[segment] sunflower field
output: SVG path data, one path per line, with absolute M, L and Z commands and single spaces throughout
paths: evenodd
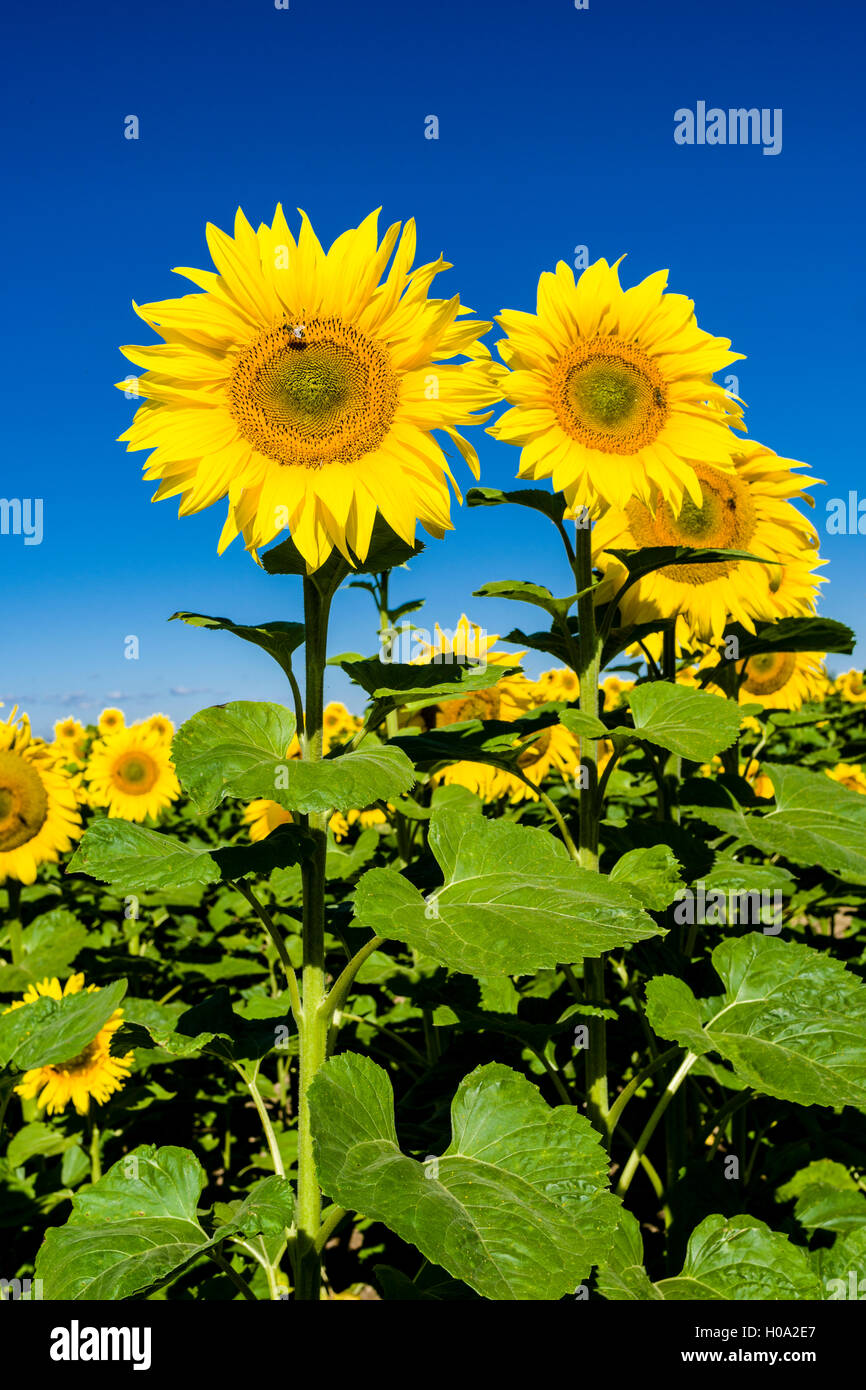
M 323 250 L 306 215 L 294 233 L 278 207 L 271 225 L 206 231 L 214 269 L 181 271 L 196 291 L 136 308 L 152 342 L 122 349 L 140 373 L 127 449 L 148 451 L 144 476 L 185 515 L 227 501 L 220 550 L 236 541 L 271 578 L 274 621 L 176 611 L 191 645 L 221 633 L 264 650 L 281 669 L 285 703 L 240 699 L 203 709 L 177 727 L 161 712 L 136 722 L 110 707 L 91 725 L 64 718 L 44 740 L 18 707 L 0 714 L 0 1214 L 4 1248 L 2 1302 L 29 1279 L 46 1301 L 837 1301 L 866 1291 L 866 967 L 861 936 L 866 895 L 866 681 L 850 664 L 855 634 L 817 609 L 823 577 L 808 468 L 746 435 L 747 409 L 718 379 L 741 354 L 698 326 L 693 301 L 668 289 L 664 270 L 623 289 L 618 262 L 541 272 L 535 309 L 505 309 L 494 324 L 431 292 L 444 260 L 416 266 L 414 222 L 379 232 L 375 213 Z M 495 531 L 505 508 L 531 509 L 550 529 L 550 573 L 492 579 L 431 629 L 411 585 L 412 559 L 456 527 L 450 491 Z M 463 499 L 451 466 L 481 479 L 471 433 L 486 428 L 517 468 L 512 491 L 474 485 Z M 369 595 L 369 625 L 352 653 L 331 650 L 328 618 L 349 586 Z M 483 626 L 485 598 L 513 601 L 518 627 L 495 636 Z M 357 695 L 352 707 L 325 698 L 326 677 L 338 667 Z M 527 653 L 548 669 L 530 678 Z

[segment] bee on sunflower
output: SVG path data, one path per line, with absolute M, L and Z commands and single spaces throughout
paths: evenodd
M 122 437 L 130 450 L 153 449 L 144 476 L 159 483 L 154 500 L 179 496 L 182 516 L 228 497 L 228 515 L 218 547 L 221 553 L 239 533 L 253 554 L 286 529 L 313 574 L 337 547 L 346 560 L 366 559 L 377 509 L 399 537 L 412 544 L 418 522 L 435 538 L 451 528 L 448 480 L 460 494 L 434 430 L 443 432 L 478 477 L 477 453 L 458 431 L 498 399 L 489 351 L 478 339 L 491 325 L 469 318 L 457 295 L 448 300 L 427 298 L 434 276 L 451 267 L 442 259 L 414 269 L 415 222 L 392 224 L 379 244 L 375 212 L 323 250 L 305 213 L 296 241 L 278 205 L 272 224 L 253 228 L 239 208 L 232 237 L 209 224 L 206 235 L 216 271 L 178 270 L 203 292 L 136 307 L 136 312 L 164 341 L 158 345 L 124 347 L 125 356 L 145 371 L 136 390 L 147 399 Z
M 126 1083 L 135 1056 L 131 1051 L 120 1057 L 111 1055 L 111 1041 L 123 1022 L 123 1012 L 118 1007 L 85 1049 L 69 1060 L 27 1070 L 14 1091 L 24 1100 L 36 1098 L 38 1107 L 50 1115 L 61 1113 L 71 1102 L 80 1116 L 88 1115 L 91 1101 L 102 1105 Z M 84 989 L 84 974 L 71 975 L 62 988 L 57 978 L 46 979 L 29 987 L 22 999 L 15 1001 L 5 1013 L 25 1007 L 43 997 L 49 997 L 57 1000 L 77 994 Z M 98 986 L 88 985 L 85 992 L 98 991 Z

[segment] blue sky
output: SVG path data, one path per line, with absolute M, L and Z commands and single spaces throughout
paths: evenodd
M 700 9 L 692 1 L 591 0 L 583 11 L 570 0 L 440 0 L 430 5 L 293 0 L 285 11 L 264 0 L 18 7 L 9 16 L 4 81 L 6 211 L 0 229 L 8 285 L 3 370 L 7 392 L 0 496 L 44 499 L 42 544 L 0 534 L 0 699 L 23 703 L 42 734 L 65 712 L 93 719 L 105 703 L 121 703 L 132 718 L 158 709 L 180 720 L 204 705 L 234 698 L 285 698 L 282 677 L 267 657 L 229 637 L 165 623 L 176 608 L 225 615 L 242 622 L 300 617 L 297 581 L 265 576 L 236 543 L 221 559 L 215 554 L 225 504 L 179 522 L 174 502 L 151 505 L 139 455 L 114 442 L 134 408 L 111 385 L 128 370 L 116 346 L 148 337 L 130 305 L 187 292 L 171 265 L 207 265 L 205 222 L 229 228 L 238 203 L 254 223 L 270 219 L 276 202 L 306 209 L 324 243 L 381 203 L 384 223 L 415 216 L 423 261 L 443 252 L 455 268 L 437 283 L 488 319 L 505 306 L 533 309 L 538 273 L 585 244 L 592 259 L 627 254 L 624 284 L 669 266 L 671 288 L 695 298 L 700 324 L 748 355 L 738 372 L 751 434 L 785 455 L 806 460 L 830 486 L 817 489 L 819 528 L 829 499 L 863 486 L 862 437 L 854 412 L 862 398 L 863 209 L 859 51 L 844 39 L 860 11 L 834 0 L 802 14 L 775 0 L 739 0 Z M 524 606 L 470 598 L 485 580 L 532 578 L 565 593 L 567 578 L 546 522 L 516 509 L 454 510 L 456 530 L 393 580 L 395 595 L 428 598 L 420 622 L 452 626 L 464 609 L 493 633 L 534 622 Z M 783 150 L 767 157 L 759 146 L 682 146 L 674 143 L 674 111 L 706 106 L 782 109 Z M 829 577 L 821 609 L 858 627 L 864 605 L 864 536 L 824 537 Z M 368 596 L 353 591 L 337 600 L 331 649 L 374 649 Z M 486 485 L 509 486 L 519 451 L 474 431 Z M 329 693 L 360 705 L 338 672 Z M 139 117 L 139 140 L 124 139 L 124 117 Z M 425 117 L 439 116 L 439 140 L 424 139 Z M 123 657 L 127 636 L 139 637 L 139 660 Z

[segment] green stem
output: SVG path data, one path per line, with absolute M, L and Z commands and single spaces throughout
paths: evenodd
M 645 1152 L 647 1146 L 664 1114 L 686 1076 L 698 1059 L 697 1053 L 688 1052 L 659 1099 L 654 1109 L 628 1159 L 616 1190 L 616 1195 L 623 1196 L 627 1190 Z
M 321 1222 L 321 1193 L 316 1175 L 309 1100 L 310 1085 L 327 1057 L 328 1019 L 320 1010 L 325 998 L 325 876 L 328 811 L 309 814 L 306 822 L 315 842 L 312 854 L 302 865 L 303 905 L 302 932 L 303 952 L 298 1131 L 297 1280 L 296 1299 L 318 1302 L 321 1282 L 321 1260 L 316 1245 Z M 304 577 L 305 649 L 305 734 L 302 745 L 302 758 L 313 763 L 322 759 L 324 684 L 329 609 L 336 583 L 322 588 L 314 577 Z
M 364 945 L 348 963 L 320 1006 L 320 1015 L 329 1023 L 335 1012 L 341 1010 L 347 999 L 352 985 L 362 965 L 384 942 L 383 938 L 375 936 Z
M 102 1174 L 101 1170 L 100 1149 L 100 1130 L 95 1121 L 91 1118 L 91 1129 L 89 1151 L 91 1171 L 91 1182 L 94 1184 L 100 1180 Z
M 241 1076 L 249 1091 L 260 1119 L 276 1174 L 281 1177 L 285 1177 L 285 1168 L 271 1121 L 258 1088 L 256 1079 L 247 1077 L 239 1066 L 235 1063 L 236 1069 Z
M 607 1118 L 608 1124 L 608 1132 L 612 1136 L 629 1101 L 648 1078 L 660 1067 L 673 1059 L 680 1051 L 679 1047 L 675 1045 L 655 1058 L 641 1070 L 635 1076 L 624 1088 L 611 1107 Z
M 297 978 L 283 937 L 270 915 L 254 894 L 253 890 L 242 879 L 230 883 L 248 902 L 265 927 L 274 943 L 286 976 L 291 998 L 293 1015 L 300 1029 L 302 1008 Z
M 316 1247 L 319 1252 L 323 1251 L 327 1242 L 336 1228 L 347 1214 L 345 1209 L 337 1205 L 331 1205 L 324 1214 L 316 1242 Z
M 576 531 L 576 548 L 574 574 L 578 596 L 578 649 L 579 709 L 597 720 L 601 648 L 601 641 L 596 627 L 592 578 L 592 552 L 591 529 L 579 526 Z M 598 872 L 597 741 L 582 735 L 580 739 L 582 782 L 579 800 L 579 863 L 586 868 Z M 606 1023 L 602 1017 L 591 1020 L 586 1061 L 586 1087 L 588 1115 L 597 1128 L 605 1135 L 608 1102 Z M 584 962 L 584 986 L 588 1001 L 603 1008 L 605 1000 L 604 964 L 603 958 Z
M 215 1247 L 208 1251 L 210 1258 L 240 1291 L 244 1298 L 251 1301 L 258 1301 L 255 1295 L 242 1277 L 235 1271 L 231 1265 Z

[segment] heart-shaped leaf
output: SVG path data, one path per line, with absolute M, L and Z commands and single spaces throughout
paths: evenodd
M 481 976 L 526 973 L 601 955 L 604 951 L 665 933 L 640 907 L 632 886 L 611 883 L 606 876 L 576 866 L 560 842 L 546 831 L 444 810 L 431 818 L 430 847 L 443 872 L 444 884 L 427 898 L 393 869 L 371 869 L 359 881 L 354 900 L 357 919 L 385 937 L 400 940 L 456 971 Z
M 620 1208 L 607 1189 L 608 1159 L 591 1124 L 571 1106 L 548 1107 L 531 1082 L 501 1064 L 483 1065 L 463 1080 L 452 1105 L 452 1141 L 445 1153 L 419 1162 L 401 1152 L 395 1129 L 393 1095 L 387 1073 L 365 1057 L 347 1054 L 331 1059 L 318 1073 L 310 1090 L 317 1172 L 325 1192 L 343 1206 L 384 1224 L 434 1262 L 490 1300 L 554 1300 L 574 1291 L 609 1247 Z
M 636 737 L 661 747 L 670 752 L 698 762 L 705 762 L 734 742 L 739 732 L 741 713 L 736 705 L 722 697 L 665 682 L 655 682 L 637 686 L 625 694 L 633 712 Z
M 712 962 L 723 982 L 725 994 L 701 1006 L 685 983 L 668 975 L 647 982 L 647 1017 L 657 1034 L 699 1052 L 715 1051 L 730 1063 L 739 1077 L 766 1094 L 805 1105 L 866 1108 L 866 986 L 839 961 L 822 951 L 772 936 L 752 933 L 720 943 L 712 953 Z
M 121 1159 L 97 1183 L 83 1188 L 72 1198 L 73 1212 L 64 1226 L 49 1228 L 36 1260 L 36 1276 L 43 1281 L 43 1296 L 50 1300 L 87 1300 L 110 1301 L 139 1297 L 173 1277 L 228 1234 L 227 1228 L 210 1239 L 197 1220 L 196 1210 L 206 1177 L 195 1155 L 183 1148 L 143 1145 Z

